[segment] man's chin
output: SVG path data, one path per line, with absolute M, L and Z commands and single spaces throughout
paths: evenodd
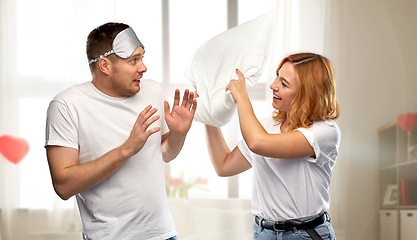
M 140 86 L 139 86 L 135 87 L 135 88 L 131 90 L 130 94 L 127 96 L 132 96 L 140 92 L 141 89 Z

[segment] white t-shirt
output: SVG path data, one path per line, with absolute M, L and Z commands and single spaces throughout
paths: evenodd
M 338 149 L 341 135 L 340 130 L 333 120 L 314 122 L 310 128 L 301 128 L 295 129 L 304 135 L 314 150 L 316 158 L 308 157 L 297 159 L 282 159 L 265 157 L 254 153 L 248 148 L 243 139 L 238 145 L 239 149 L 253 167 L 252 210 L 253 214 L 269 220 L 283 220 L 306 217 L 318 214 L 328 210 L 330 200 L 328 191 L 331 182 L 332 170 L 338 155 Z M 271 117 L 261 120 L 262 125 L 268 133 L 273 134 L 281 133 L 279 124 Z
M 164 119 L 164 95 L 160 85 L 152 80 L 141 80 L 141 91 L 132 97 L 120 98 L 111 97 L 101 92 L 90 82 L 74 86 L 57 95 L 51 102 L 49 107 L 46 128 L 46 145 L 55 145 L 73 148 L 79 150 L 79 164 L 95 160 L 126 141 L 139 114 L 146 106 L 151 105 L 159 110 L 155 113 L 162 117 L 148 128 L 160 127 L 161 131 L 150 136 L 142 149 L 106 180 L 94 187 L 76 195 L 82 221 L 84 239 L 127 239 L 167 239 L 177 234 L 167 203 L 164 168 L 161 149 L 161 136 L 169 131 Z

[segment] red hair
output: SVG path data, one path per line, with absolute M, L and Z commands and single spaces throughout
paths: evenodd
M 333 120 L 337 119 L 340 115 L 340 108 L 336 100 L 336 95 L 335 76 L 333 68 L 329 60 L 321 55 L 312 53 L 298 53 L 290 55 L 282 60 L 277 69 L 277 73 L 285 62 L 291 62 L 294 66 L 297 81 L 299 85 L 299 88 L 295 97 L 290 107 L 289 121 L 289 125 L 287 129 L 289 131 L 302 127 L 307 128 L 311 126 L 314 121 Z M 279 123 L 283 123 L 287 116 L 287 112 L 276 110 L 273 114 L 273 118 Z

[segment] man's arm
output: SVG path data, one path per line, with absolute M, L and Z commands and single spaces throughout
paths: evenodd
M 121 147 L 115 148 L 98 159 L 81 165 L 78 164 L 78 150 L 71 148 L 56 146 L 47 146 L 46 149 L 48 161 L 54 188 L 59 197 L 65 200 L 78 193 L 93 187 L 99 184 L 110 176 L 126 162 L 129 157 L 128 153 L 123 151 Z
M 158 115 L 153 116 L 157 111 L 150 106 L 148 106 L 140 113 L 133 127 L 129 137 L 121 146 L 111 150 L 98 159 L 82 164 L 78 164 L 78 150 L 70 148 L 58 146 L 47 146 L 46 151 L 54 189 L 61 199 L 67 200 L 72 196 L 95 186 L 105 180 L 121 167 L 129 158 L 139 152 L 146 142 L 149 136 L 159 131 L 159 127 L 148 129 L 151 124 L 160 118 Z
M 189 93 L 189 89 L 185 90 L 183 98 L 181 105 L 179 105 L 180 99 L 180 93 L 178 89 L 175 91 L 174 102 L 173 107 L 171 112 L 168 102 L 164 101 L 165 115 L 165 120 L 167 124 L 170 131 L 162 136 L 161 143 L 161 147 L 164 161 L 169 162 L 175 158 L 178 155 L 182 148 L 187 134 L 190 128 L 195 114 L 197 103 L 193 92 Z

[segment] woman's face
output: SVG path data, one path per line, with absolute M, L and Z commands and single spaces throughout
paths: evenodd
M 296 79 L 296 76 L 294 66 L 291 62 L 287 61 L 282 66 L 277 72 L 277 76 L 273 83 L 272 83 L 270 87 L 273 91 L 273 101 L 272 105 L 276 110 L 285 111 L 290 111 L 290 106 L 294 99 L 298 91 L 299 85 Z

